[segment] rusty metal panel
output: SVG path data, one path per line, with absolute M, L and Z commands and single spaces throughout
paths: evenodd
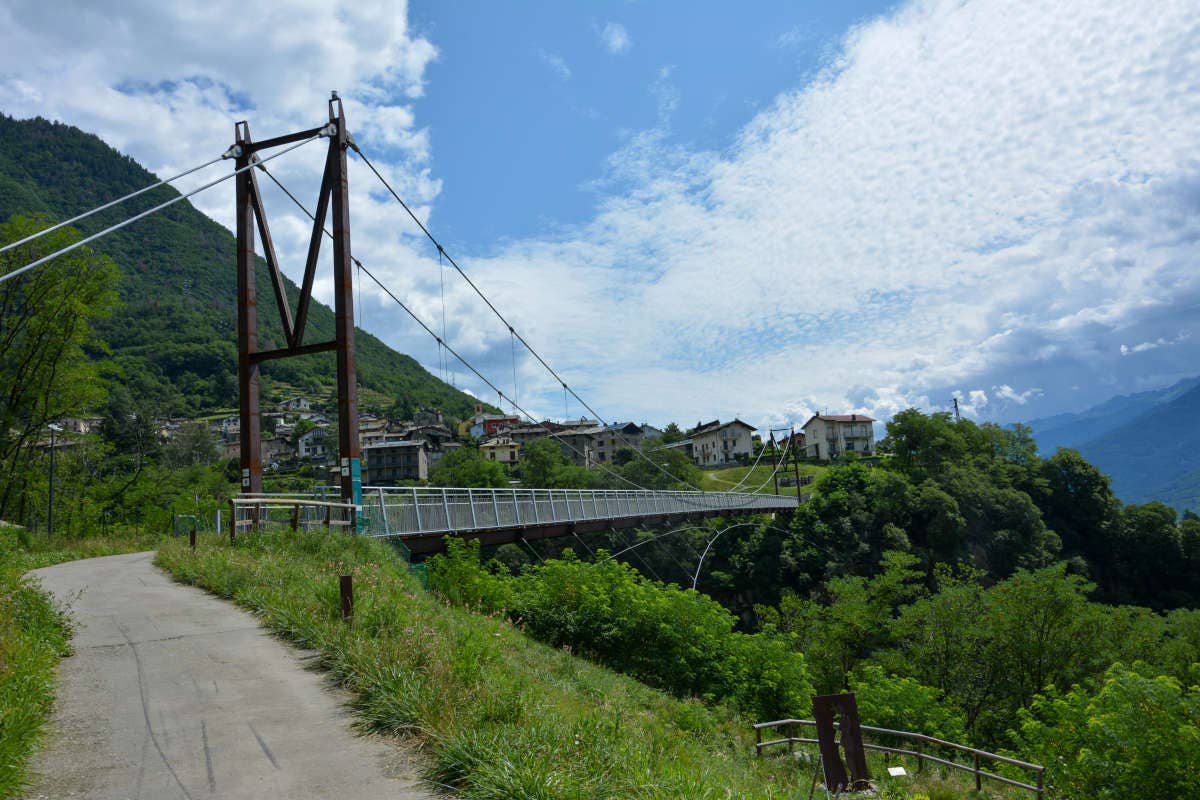
M 830 792 L 837 793 L 868 788 L 869 778 L 857 709 L 856 699 L 853 693 L 813 696 L 812 705 L 826 785 Z M 849 775 L 841 756 L 843 750 L 849 765 Z M 839 751 L 838 726 L 841 733 Z

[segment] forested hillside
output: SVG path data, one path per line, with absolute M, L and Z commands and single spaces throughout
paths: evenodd
M 97 322 L 93 357 L 105 356 L 106 376 L 152 413 L 190 415 L 236 405 L 236 330 L 235 239 L 226 229 L 183 202 L 96 241 L 95 252 L 111 257 L 120 270 L 120 304 L 111 317 Z M 39 216 L 52 221 L 64 219 L 155 182 L 158 178 L 93 135 L 70 126 L 39 119 L 17 120 L 0 115 L 0 221 L 16 216 Z M 476 400 L 439 381 L 408 356 L 395 352 L 375 337 L 360 331 L 357 337 L 359 382 L 383 404 L 397 403 L 401 417 L 418 407 L 435 406 L 454 417 L 469 413 Z M 328 353 L 264 364 L 265 393 L 286 388 L 319 394 L 333 385 L 333 354 Z M 77 224 L 81 233 L 90 234 L 178 194 L 164 186 Z M 328 307 L 314 303 L 309 316 L 307 341 L 332 338 L 334 315 Z M 260 348 L 282 345 L 282 330 L 273 312 L 260 314 Z M 273 297 L 264 261 L 257 270 L 259 298 Z M 288 291 L 294 305 L 298 289 L 288 280 Z

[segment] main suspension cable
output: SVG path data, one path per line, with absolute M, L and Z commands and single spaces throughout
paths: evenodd
M 54 225 L 43 229 L 22 239 L 0 247 L 0 252 L 6 251 L 46 235 L 54 231 L 79 221 L 152 190 L 160 187 L 231 157 L 231 152 L 226 153 L 203 164 L 184 171 L 166 179 L 161 180 L 154 184 L 128 194 Z
M 237 169 L 222 177 L 156 206 L 89 236 L 24 266 L 0 276 L 0 284 L 36 267 L 98 239 L 108 234 L 125 227 L 141 219 L 215 186 L 237 175 L 285 154 L 306 144 L 323 135 L 315 134 L 314 136 L 296 143 L 272 155 Z
M 443 256 L 484 302 L 494 314 L 549 373 L 569 393 L 606 428 L 611 427 L 609 423 L 575 391 L 569 387 L 565 381 L 512 325 L 457 263 L 421 220 L 416 215 L 358 146 L 351 141 L 351 146 L 377 178 L 436 248 L 439 254 L 439 260 Z M 637 455 L 652 464 L 657 469 L 672 480 L 698 491 L 704 490 L 671 473 L 660 464 L 645 454 L 618 431 L 612 432 Z
M 484 375 L 447 343 L 407 305 L 402 301 L 356 257 L 351 256 L 352 262 L 364 273 L 390 298 L 403 310 L 429 335 L 452 356 L 490 388 L 503 400 L 508 399 L 516 410 L 531 422 L 537 422 L 532 415 L 510 398 L 506 398 L 502 390 Z M 275 185 L 279 187 L 309 218 L 315 222 L 315 217 L 310 210 L 267 169 L 262 166 L 262 170 Z M 641 491 L 652 491 L 601 464 L 597 464 L 601 469 L 617 479 Z M 587 463 L 587 454 L 581 451 L 557 433 L 548 430 L 549 435 L 581 458 Z M 323 233 L 332 239 L 332 233 L 323 227 Z

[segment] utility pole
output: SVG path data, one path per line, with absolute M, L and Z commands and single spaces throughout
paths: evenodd
M 959 402 L 957 397 L 954 397 L 953 400 L 954 413 L 956 422 L 961 422 L 961 417 L 959 407 Z
M 49 477 L 48 531 L 48 538 L 53 535 L 55 472 L 55 459 L 56 433 L 62 431 L 61 427 L 55 424 L 50 424 L 49 427 L 51 433 L 50 448 Z

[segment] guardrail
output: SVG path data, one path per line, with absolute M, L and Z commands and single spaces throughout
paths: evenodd
M 1040 800 L 1044 797 L 1044 775 L 1045 767 L 917 733 L 860 725 L 861 732 L 914 741 L 917 749 L 911 750 L 863 742 L 864 749 L 918 758 L 918 772 L 926 760 L 945 766 L 974 774 L 976 791 L 981 791 L 983 777 L 1032 792 Z M 796 726 L 817 726 L 815 720 L 786 719 L 775 721 L 758 723 L 753 726 L 756 732 L 756 755 L 761 756 L 763 749 L 771 746 L 795 743 L 818 744 L 818 739 L 794 736 Z M 981 770 L 981 760 L 993 761 L 1035 772 L 1038 784 L 1033 785 Z M 972 755 L 974 765 L 970 766 L 924 752 L 926 744 Z M 787 728 L 788 735 L 783 738 L 763 741 L 763 731 L 781 728 Z
M 238 528 L 256 528 L 271 520 L 271 511 L 288 510 L 290 526 L 294 530 L 302 526 L 309 527 L 320 525 L 326 528 L 337 526 L 349 528 L 353 526 L 358 507 L 352 504 L 322 500 L 300 495 L 245 494 L 229 499 L 229 532 L 231 541 L 235 538 Z
M 543 489 L 483 489 L 420 487 L 366 487 L 364 492 L 362 513 L 370 536 L 418 535 L 538 526 L 585 521 L 718 511 L 740 512 L 757 511 L 768 512 L 794 509 L 799 505 L 797 497 L 739 493 L 667 491 Z

